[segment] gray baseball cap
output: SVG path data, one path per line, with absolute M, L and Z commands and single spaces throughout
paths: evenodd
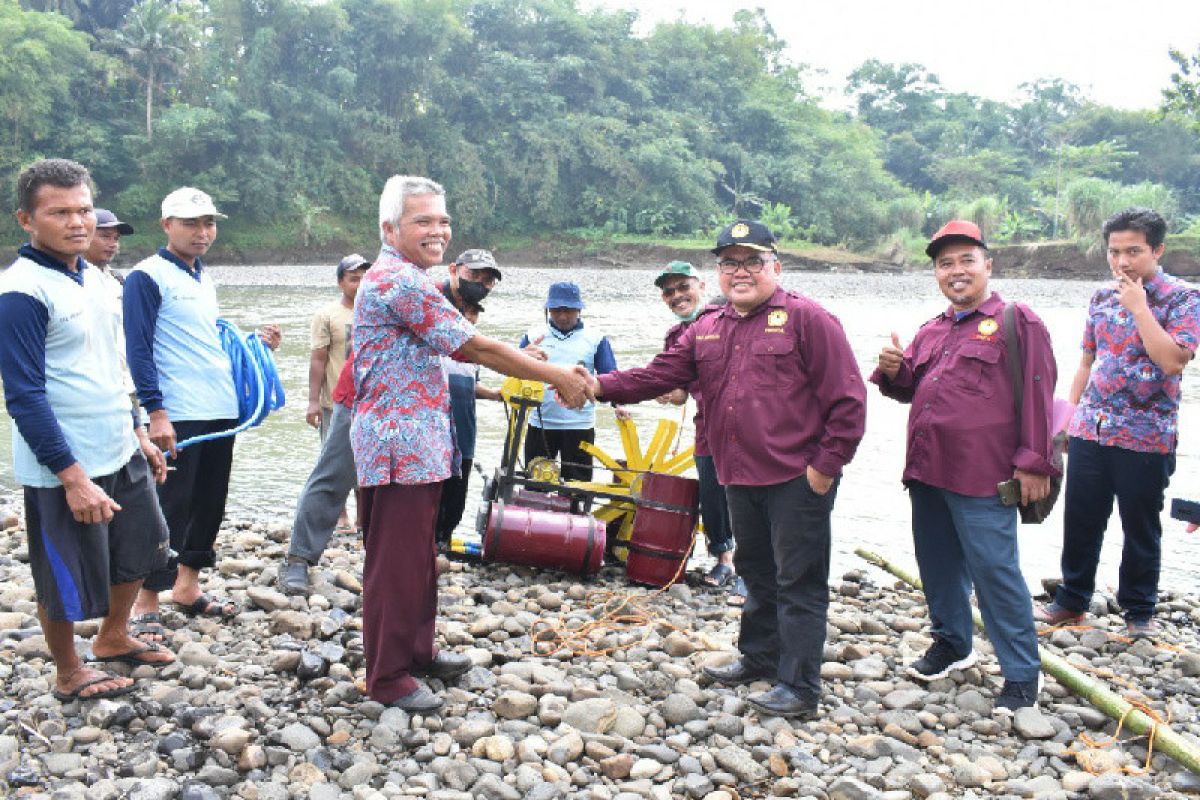
M 492 253 L 484 249 L 469 249 L 460 254 L 454 263 L 471 269 L 492 271 L 498 280 L 502 280 L 502 274 Z

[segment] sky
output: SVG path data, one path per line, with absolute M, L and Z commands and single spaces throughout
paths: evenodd
M 1200 0 L 1145 0 L 1139 4 L 1112 0 L 1010 0 L 988 3 L 941 0 L 753 0 L 747 2 L 700 0 L 583 0 L 582 7 L 638 10 L 641 32 L 648 32 L 656 22 L 680 19 L 729 27 L 736 9 L 762 7 L 777 35 L 790 45 L 790 58 L 824 71 L 805 82 L 810 91 L 825 89 L 825 106 L 843 108 L 849 105 L 843 94 L 845 76 L 869 57 L 891 63 L 919 63 L 935 74 L 949 91 L 969 93 L 1008 103 L 1020 99 L 1019 84 L 1043 78 L 1061 78 L 1080 86 L 1089 100 L 1125 109 L 1156 108 L 1175 68 L 1167 53 L 1172 47 L 1192 56 L 1200 45 Z

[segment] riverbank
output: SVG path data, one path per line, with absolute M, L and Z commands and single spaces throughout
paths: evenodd
M 890 800 L 976 796 L 1105 798 L 1200 792 L 1200 779 L 1156 752 L 1145 775 L 1146 739 L 1124 735 L 1116 745 L 1089 748 L 1084 737 L 1107 743 L 1118 726 L 1047 675 L 1038 710 L 1000 716 L 991 709 L 1001 681 L 989 643 L 978 637 L 979 665 L 925 686 L 908 680 L 902 669 L 930 644 L 922 596 L 867 565 L 832 579 L 821 716 L 805 723 L 759 716 L 744 699 L 767 684 L 728 689 L 703 678 L 701 666 L 732 659 L 739 614 L 720 592 L 679 585 L 659 594 L 624 584 L 620 571 L 607 567 L 595 581 L 528 569 L 447 562 L 440 584 L 439 641 L 471 657 L 475 667 L 455 685 L 430 684 L 448 700 L 441 716 L 410 716 L 361 697 L 360 546 L 355 536 L 335 536 L 308 597 L 288 598 L 274 588 L 288 533 L 286 522 L 226 524 L 218 540 L 219 562 L 207 588 L 238 601 L 243 611 L 226 625 L 167 612 L 168 643 L 180 661 L 160 671 L 136 667 L 137 695 L 63 706 L 49 696 L 51 669 L 36 621 L 22 534 L 10 517 L 0 543 L 0 675 L 5 687 L 0 732 L 0 777 L 11 795 L 33 798 L 248 800 L 420 797 L 442 800 L 742 798 L 754 797 L 883 798 Z M 1178 731 L 1200 743 L 1200 598 L 1165 596 L 1160 609 L 1161 641 L 1124 641 L 1119 617 L 1105 612 L 1078 628 L 1046 635 L 1047 647 L 1137 693 Z M 569 630 L 600 621 L 624 598 L 634 602 L 620 613 L 642 617 L 640 623 L 600 623 L 579 650 L 533 653 L 537 631 Z M 1093 610 L 1111 611 L 1104 599 Z
M 567 237 L 547 239 L 523 239 L 500 245 L 468 241 L 455 243 L 451 256 L 471 247 L 490 247 L 502 264 L 561 269 L 580 268 L 655 269 L 673 260 L 685 260 L 701 266 L 713 262 L 709 246 L 696 242 L 657 244 Z M 1088 280 L 1104 279 L 1110 272 L 1101 249 L 1087 252 L 1072 242 L 1060 241 L 997 246 L 993 248 L 996 277 L 1049 278 Z M 338 240 L 315 245 L 263 243 L 245 231 L 219 238 L 204 261 L 214 265 L 291 265 L 336 264 L 343 255 L 357 251 L 369 256 L 378 251 L 375 241 Z M 925 269 L 927 263 L 923 256 L 894 249 L 885 254 L 858 253 L 843 248 L 808 245 L 800 247 L 784 246 L 781 250 L 783 264 L 788 270 L 845 273 L 892 274 Z M 1170 273 L 1183 277 L 1200 278 L 1200 242 L 1194 237 L 1170 237 L 1161 263 Z M 123 238 L 120 266 L 128 268 L 153 252 L 159 244 L 157 237 L 146 232 Z M 0 248 L 0 263 L 9 263 L 15 256 L 15 248 Z

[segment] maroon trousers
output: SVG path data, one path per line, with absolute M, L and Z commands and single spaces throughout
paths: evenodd
M 366 684 L 369 697 L 381 703 L 389 703 L 416 690 L 419 686 L 411 675 L 413 668 L 429 664 L 435 657 L 434 639 L 437 604 L 437 580 L 435 529 L 442 488 L 442 482 L 413 485 L 396 484 L 362 488 L 360 498 L 361 517 L 365 533 L 365 553 L 363 591 L 363 637 L 367 671 Z

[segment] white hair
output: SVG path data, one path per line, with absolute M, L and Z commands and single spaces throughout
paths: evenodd
M 413 195 L 445 195 L 445 189 L 436 182 L 424 177 L 401 175 L 393 175 L 386 183 L 380 195 L 379 208 L 379 231 L 382 242 L 387 243 L 383 225 L 388 222 L 393 226 L 398 226 L 404 211 L 406 198 Z

